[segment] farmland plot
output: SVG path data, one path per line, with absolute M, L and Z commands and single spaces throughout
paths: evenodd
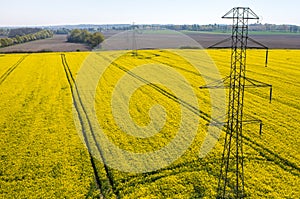
M 58 197 L 75 198 L 94 197 L 102 195 L 109 198 L 215 198 L 224 133 L 223 133 L 213 149 L 204 158 L 199 158 L 199 151 L 205 139 L 211 117 L 211 101 L 209 92 L 197 88 L 205 83 L 204 74 L 200 74 L 187 60 L 168 50 L 138 50 L 138 56 L 132 56 L 131 52 L 111 51 L 112 52 L 82 53 L 16 54 L 0 56 L 0 76 L 5 77 L 0 85 L 1 101 L 0 129 L 1 135 L 1 171 L 0 175 L 1 193 L 7 198 L 23 197 L 44 198 Z M 299 195 L 300 175 L 299 133 L 300 107 L 300 73 L 298 69 L 300 61 L 298 50 L 271 50 L 270 55 L 269 66 L 265 69 L 263 53 L 259 51 L 249 51 L 247 73 L 250 77 L 273 85 L 273 102 L 268 102 L 268 89 L 257 89 L 247 90 L 245 108 L 246 114 L 262 119 L 265 125 L 261 137 L 258 132 L 259 127 L 254 124 L 244 126 L 245 158 L 245 188 L 250 198 L 295 198 Z M 193 130 L 189 122 L 196 121 L 197 127 L 190 144 L 180 157 L 165 167 L 144 173 L 126 172 L 115 167 L 103 164 L 112 152 L 102 145 L 95 145 L 103 139 L 97 134 L 93 136 L 93 122 L 99 123 L 107 139 L 120 149 L 134 153 L 147 153 L 159 150 L 176 138 L 182 121 L 182 108 L 188 113 L 187 123 L 189 127 L 185 129 L 187 140 Z M 208 53 L 216 64 L 222 76 L 227 76 L 229 69 L 230 53 L 226 50 L 208 50 Z M 188 96 L 184 101 L 181 93 L 185 86 L 180 79 L 176 79 L 156 65 L 163 65 L 183 76 L 196 96 L 196 102 L 190 101 Z M 102 68 L 107 66 L 97 84 L 94 101 L 89 101 L 86 95 L 94 91 L 86 89 L 92 80 L 90 74 Z M 139 131 L 125 132 L 131 122 L 143 127 L 155 125 L 157 132 L 143 136 Z M 123 153 L 117 153 L 113 158 L 124 168 L 131 168 L 130 162 Z M 82 65 L 90 66 L 80 85 L 74 86 Z M 175 92 L 166 85 L 151 81 L 155 74 L 159 78 L 171 83 L 175 88 Z M 192 59 L 200 55 L 198 50 L 177 50 Z M 88 103 L 95 103 L 96 120 L 85 110 Z M 144 83 L 141 87 L 131 92 L 126 86 L 126 82 Z M 149 69 L 141 71 L 135 69 L 142 65 L 147 65 Z M 164 165 L 165 159 L 157 159 L 156 163 Z M 120 90 L 116 92 L 117 84 L 121 84 Z M 115 106 L 111 106 L 113 102 L 117 102 Z M 97 185 L 101 193 L 96 191 Z M 81 119 L 79 124 L 77 118 Z

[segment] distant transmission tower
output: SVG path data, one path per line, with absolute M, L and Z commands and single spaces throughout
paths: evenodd
M 133 21 L 132 30 L 132 54 L 133 56 L 137 56 L 138 55 L 137 50 L 136 34 L 136 29 L 137 27 Z
M 260 43 L 248 37 L 248 19 L 254 19 L 258 20 L 259 18 L 250 8 L 244 7 L 235 7 L 223 16 L 222 18 L 233 19 L 232 32 L 231 37 L 220 42 L 210 47 L 211 48 L 231 48 L 231 64 L 230 75 L 222 80 L 209 85 L 202 86 L 199 88 L 229 88 L 229 95 L 227 115 L 227 121 L 225 124 L 226 130 L 226 134 L 223 152 L 221 161 L 221 165 L 217 193 L 217 198 L 242 198 L 246 197 L 244 189 L 244 166 L 243 143 L 243 123 L 260 123 L 260 134 L 262 131 L 262 121 L 251 117 L 247 117 L 243 114 L 244 102 L 244 92 L 245 88 L 266 87 L 270 87 L 270 102 L 272 98 L 272 85 L 268 84 L 246 77 L 246 53 L 248 48 L 266 49 L 266 59 L 265 66 L 267 66 L 268 60 L 268 48 Z M 231 47 L 219 47 L 219 45 L 227 41 L 231 41 Z M 251 47 L 247 46 L 249 40 L 259 46 L 256 47 Z

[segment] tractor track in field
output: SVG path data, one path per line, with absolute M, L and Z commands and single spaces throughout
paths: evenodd
M 80 124 L 82 128 L 82 132 L 85 144 L 87 146 L 89 153 L 91 163 L 93 170 L 94 175 L 97 186 L 101 191 L 103 193 L 107 191 L 105 190 L 104 189 L 103 184 L 100 179 L 100 177 L 97 170 L 96 163 L 95 159 L 91 153 L 91 146 L 86 133 L 88 131 L 90 131 L 94 142 L 95 142 L 98 151 L 102 160 L 108 181 L 116 198 L 120 198 L 119 192 L 118 191 L 114 182 L 113 175 L 110 168 L 105 164 L 105 160 L 101 147 L 97 141 L 96 142 L 96 137 L 93 131 L 92 127 L 91 122 L 86 111 L 75 82 L 74 78 L 67 62 L 65 54 L 61 54 L 62 63 L 66 77 L 68 81 L 71 90 L 73 102 L 79 118 Z M 84 120 L 86 120 L 88 125 L 88 127 L 87 128 L 84 124 Z
M 268 160 L 273 162 L 284 170 L 289 172 L 296 176 L 300 176 L 300 168 L 294 163 L 282 157 L 266 147 L 261 144 L 260 144 L 253 140 L 249 137 L 243 135 L 243 142 L 247 145 L 254 149 L 254 150 L 259 152 L 261 156 Z M 186 108 L 207 122 L 211 122 L 211 120 L 218 124 L 222 122 L 212 119 L 208 114 L 203 112 L 197 108 L 166 91 L 158 86 L 155 85 L 143 78 L 135 74 L 125 67 L 122 66 L 112 61 L 103 55 L 98 54 L 96 54 L 100 56 L 105 60 L 109 62 L 114 66 L 127 73 L 133 77 L 147 84 L 157 91 L 170 99 L 174 100 L 176 102 L 180 103 Z M 167 64 L 156 60 L 154 60 L 160 63 Z M 221 129 L 225 132 L 223 127 L 222 125 Z M 169 57 L 163 56 L 167 58 Z M 172 64 L 171 67 L 173 67 Z
M 29 56 L 29 54 L 22 56 L 19 60 L 6 71 L 0 78 L 0 85 L 2 84 L 13 71 L 25 60 L 25 58 Z
M 275 164 L 280 167 L 284 170 L 289 172 L 294 175 L 300 177 L 300 167 L 298 166 L 294 163 L 285 158 L 282 157 L 263 145 L 258 143 L 254 141 L 250 138 L 244 135 L 242 135 L 244 143 L 246 144 L 255 150 L 263 157 L 269 161 L 273 162 Z
M 186 69 L 173 64 L 168 63 L 160 61 L 160 60 L 155 59 L 155 61 L 156 61 L 164 65 L 167 65 L 173 68 L 175 68 L 191 74 L 196 76 L 205 77 L 209 79 L 210 77 L 206 75 L 202 74 Z M 145 53 L 149 54 L 153 57 L 163 57 L 167 59 L 170 59 L 170 57 L 163 55 L 158 55 L 154 53 L 148 52 Z M 140 55 L 137 56 L 142 56 L 147 59 L 147 57 L 143 55 L 138 54 Z M 161 52 L 168 52 L 166 51 L 162 51 L 161 49 Z M 191 63 L 184 59 L 186 61 L 190 64 L 191 64 Z
M 293 175 L 300 176 L 300 167 L 298 166 L 294 163 L 288 160 L 273 152 L 273 151 L 254 141 L 249 137 L 248 137 L 244 135 L 241 137 L 243 137 L 245 144 L 246 144 L 255 150 L 259 152 L 261 156 L 265 158 L 269 161 L 272 161 L 277 165 L 283 169 L 293 174 Z M 184 71 L 189 72 L 195 75 L 199 75 L 200 74 L 195 74 L 192 72 L 174 65 L 170 65 L 172 67 L 177 68 Z M 168 63 L 165 63 L 158 60 L 154 60 L 160 63 L 169 65 Z M 148 53 L 153 57 L 156 57 L 156 54 L 152 53 Z M 170 58 L 166 56 L 164 56 L 162 57 L 168 58 Z M 207 122 L 210 122 L 208 119 Z M 141 55 L 140 55 L 138 56 L 143 56 Z
M 155 90 L 161 94 L 174 101 L 181 104 L 183 106 L 196 115 L 201 118 L 208 122 L 210 122 L 211 118 L 210 115 L 200 110 L 196 107 L 181 99 L 171 93 L 156 85 L 152 83 L 140 76 L 132 72 L 128 69 L 114 62 L 112 62 L 106 57 L 99 54 L 96 54 L 102 57 L 105 60 L 109 62 L 114 66 L 126 73 L 140 81 L 148 85 Z M 214 122 L 219 123 L 216 119 Z

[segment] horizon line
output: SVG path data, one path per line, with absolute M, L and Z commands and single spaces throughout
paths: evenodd
M 125 23 L 103 23 L 99 24 L 97 23 L 79 23 L 73 24 L 69 23 L 71 24 L 50 24 L 44 25 L 46 24 L 32 25 L 0 25 L 0 28 L 5 28 L 24 27 L 47 27 L 66 26 L 130 26 L 133 24 Z M 202 26 L 207 25 L 222 25 L 224 26 L 231 25 L 233 24 L 217 23 L 200 24 L 194 23 L 183 23 L 179 24 L 173 23 L 165 23 L 167 24 L 161 23 L 135 23 L 135 25 L 154 25 L 158 26 L 171 25 L 198 25 Z M 256 25 L 254 24 L 263 25 L 276 25 L 280 26 L 281 25 L 300 26 L 300 25 L 296 24 L 285 24 L 267 23 L 253 23 L 248 25 Z

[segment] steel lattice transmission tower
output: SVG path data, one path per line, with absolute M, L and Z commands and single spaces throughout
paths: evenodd
M 244 94 L 245 88 L 258 87 L 270 87 L 270 101 L 272 94 L 272 86 L 246 77 L 246 53 L 248 48 L 259 48 L 266 49 L 266 65 L 267 67 L 268 53 L 268 49 L 267 47 L 248 37 L 248 20 L 258 20 L 259 18 L 249 7 L 235 7 L 223 16 L 222 18 L 233 20 L 232 31 L 231 37 L 220 42 L 210 47 L 211 48 L 231 48 L 231 67 L 229 76 L 220 81 L 213 84 L 200 87 L 201 88 L 229 88 L 228 99 L 227 122 L 225 122 L 226 132 L 224 147 L 221 162 L 221 166 L 218 184 L 217 194 L 217 198 L 245 198 L 244 183 L 244 172 L 243 137 L 243 123 L 249 123 L 260 122 L 260 134 L 262 129 L 262 121 L 251 117 L 247 117 L 243 114 L 244 102 Z M 222 43 L 226 42 L 231 41 L 231 47 L 217 47 Z M 259 46 L 256 47 L 249 47 L 248 42 L 249 40 Z
M 133 56 L 137 56 L 138 54 L 137 50 L 137 46 L 136 35 L 138 26 L 133 22 L 132 29 L 132 54 Z

